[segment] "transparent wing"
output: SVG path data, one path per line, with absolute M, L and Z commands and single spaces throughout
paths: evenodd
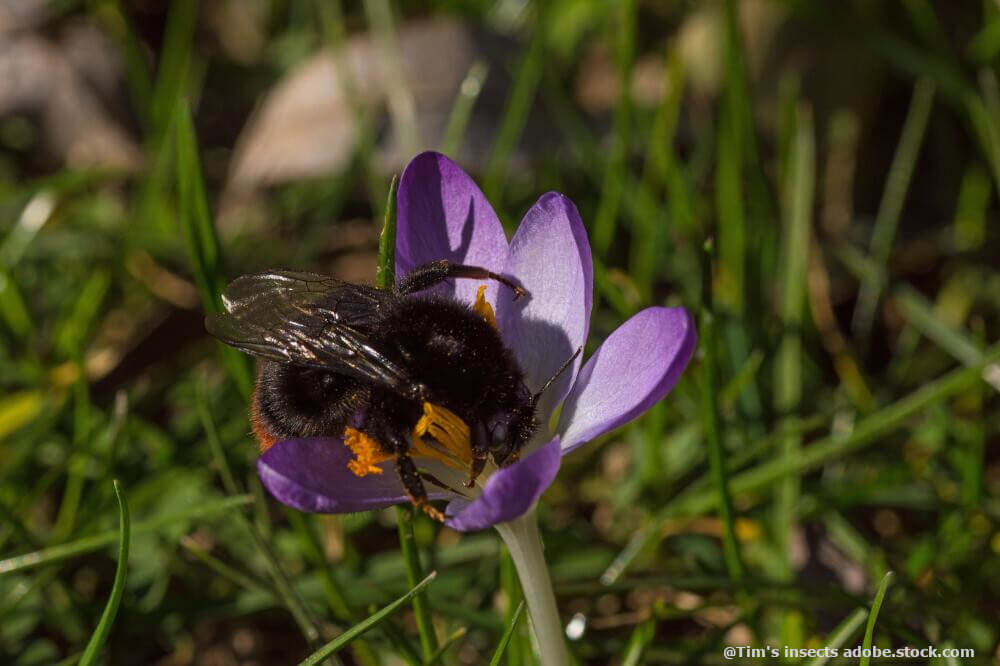
M 228 344 L 252 355 L 281 362 L 333 370 L 397 389 L 412 384 L 405 372 L 371 344 L 369 334 L 382 309 L 389 305 L 390 294 L 370 287 L 348 283 L 326 276 L 303 272 L 273 271 L 242 276 L 231 283 L 221 294 L 226 313 L 208 315 L 205 325 L 211 334 Z

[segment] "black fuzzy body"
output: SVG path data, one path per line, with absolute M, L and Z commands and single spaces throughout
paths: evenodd
M 448 408 L 469 425 L 472 436 L 473 456 L 485 458 L 489 452 L 499 465 L 514 458 L 528 440 L 536 427 L 532 397 L 524 382 L 524 375 L 511 351 L 504 345 L 497 330 L 468 306 L 449 298 L 420 294 L 407 296 L 384 291 L 378 315 L 366 332 L 372 346 L 416 382 L 412 392 L 404 392 L 365 381 L 335 371 L 268 361 L 261 361 L 254 407 L 258 427 L 273 441 L 315 436 L 340 437 L 347 426 L 356 427 L 377 441 L 385 453 L 404 457 L 396 459 L 405 485 L 416 500 L 426 497 L 412 462 L 406 455 L 410 448 L 410 434 L 423 412 L 424 400 Z M 506 420 L 508 432 L 503 442 L 494 442 L 491 433 L 498 422 Z
M 397 471 L 412 501 L 440 520 L 444 516 L 428 507 L 421 474 L 409 454 L 413 433 L 427 403 L 450 410 L 468 426 L 470 452 L 451 452 L 470 463 L 468 485 L 472 485 L 489 458 L 500 467 L 515 460 L 536 429 L 535 403 L 538 396 L 530 393 L 515 357 L 503 343 L 497 330 L 472 308 L 453 299 L 428 294 L 428 290 L 448 279 L 493 280 L 509 288 L 515 299 L 527 293 L 511 279 L 481 267 L 440 260 L 418 266 L 400 280 L 395 288 L 382 290 L 317 274 L 292 271 L 269 271 L 241 276 L 228 285 L 221 296 L 225 312 L 207 316 L 206 327 L 218 339 L 261 359 L 251 410 L 252 425 L 264 451 L 278 441 L 309 437 L 342 437 L 349 426 L 373 439 L 385 455 L 395 457 Z

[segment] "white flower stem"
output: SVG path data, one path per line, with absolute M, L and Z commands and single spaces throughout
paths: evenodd
M 510 522 L 497 524 L 496 528 L 508 548 L 519 576 L 541 658 L 543 666 L 568 666 L 569 662 L 560 619 L 547 566 L 544 558 L 535 510 L 533 509 Z

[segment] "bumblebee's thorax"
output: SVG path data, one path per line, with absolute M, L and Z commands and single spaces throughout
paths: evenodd
M 446 298 L 415 296 L 402 299 L 387 315 L 380 330 L 385 348 L 395 354 L 410 375 L 418 379 L 428 387 L 431 400 L 447 407 L 467 420 L 475 417 L 488 418 L 494 412 L 512 409 L 524 400 L 523 374 L 512 354 L 503 343 L 497 330 L 478 313 L 465 305 Z

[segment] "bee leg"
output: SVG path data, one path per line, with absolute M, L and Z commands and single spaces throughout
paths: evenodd
M 489 279 L 497 281 L 511 289 L 514 293 L 515 300 L 523 296 L 528 292 L 508 278 L 481 267 L 453 263 L 448 260 L 439 260 L 418 266 L 401 280 L 397 286 L 397 291 L 401 294 L 408 294 L 428 289 L 449 278 Z
M 396 464 L 397 472 L 411 502 L 413 506 L 422 510 L 433 519 L 439 522 L 444 522 L 445 518 L 443 514 L 429 503 L 426 493 L 426 488 L 414 462 L 406 452 L 397 453 Z
M 472 457 L 470 465 L 470 473 L 468 481 L 464 484 L 466 488 L 471 488 L 475 486 L 476 480 L 483 470 L 488 458 L 488 436 L 485 424 L 478 422 L 473 426 L 470 446 Z
M 475 486 L 477 478 L 481 473 L 487 461 L 486 455 L 480 456 L 473 457 L 470 467 L 470 475 L 468 481 L 464 484 L 466 488 L 471 488 Z
M 447 484 L 433 475 L 427 472 L 421 472 L 420 474 L 426 485 L 428 483 L 436 487 L 446 491 L 450 491 L 450 492 L 470 500 L 472 499 L 465 495 L 459 490 Z

